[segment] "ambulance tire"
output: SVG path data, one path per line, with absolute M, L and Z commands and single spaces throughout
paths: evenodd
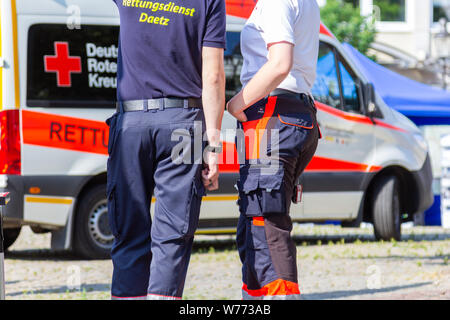
M 106 243 L 101 243 L 101 239 L 110 234 L 109 226 L 106 219 L 107 219 L 106 198 L 106 184 L 99 184 L 101 185 L 96 185 L 83 192 L 79 200 L 79 204 L 76 212 L 73 237 L 73 246 L 75 254 L 76 254 L 85 259 L 106 259 L 110 258 L 110 246 Z M 93 227 L 97 228 L 97 236 L 93 231 Z M 101 226 L 92 224 L 96 223 L 100 224 L 99 220 L 102 220 Z M 95 218 L 94 214 L 101 215 Z M 100 227 L 102 230 L 98 231 Z
M 21 229 L 21 227 L 17 228 L 11 228 L 5 229 L 3 230 L 4 240 L 4 249 L 6 250 L 11 246 L 12 246 L 19 236 Z
M 374 186 L 373 200 L 372 207 L 374 232 L 376 240 L 384 240 L 388 241 L 394 239 L 398 241 L 401 240 L 401 207 L 399 181 L 395 176 L 384 176 L 379 179 Z

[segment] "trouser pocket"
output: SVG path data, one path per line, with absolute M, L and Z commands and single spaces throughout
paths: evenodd
M 268 244 L 266 238 L 265 228 L 264 223 L 264 217 L 252 217 L 248 219 L 248 227 L 249 233 L 248 242 L 248 246 L 253 249 L 268 249 Z M 257 262 L 262 262 L 260 261 L 254 261 Z
M 106 123 L 109 127 L 108 148 L 108 154 L 111 155 L 113 150 L 114 145 L 116 138 L 116 129 L 117 125 L 118 117 L 119 114 L 117 112 L 115 113 L 105 121 Z
M 154 217 L 152 227 L 152 239 L 160 242 L 178 240 L 185 238 L 191 238 L 194 234 L 198 226 L 198 223 L 202 198 L 204 194 L 204 189 L 198 176 L 189 182 L 180 180 L 180 184 L 185 186 L 183 192 L 168 192 L 158 195 L 162 191 L 157 191 Z
M 284 171 L 281 167 L 277 173 L 272 175 L 256 174 L 254 173 L 242 176 L 239 185 L 239 205 L 241 213 L 251 217 L 254 216 L 265 216 L 273 214 L 287 214 L 286 197 L 284 182 Z
M 119 234 L 117 226 L 117 219 L 118 219 L 117 215 L 118 213 L 116 201 L 117 201 L 116 196 L 116 190 L 115 186 L 113 186 L 107 189 L 107 198 L 108 216 L 108 220 L 111 231 L 114 236 L 114 237 L 118 238 Z
M 185 220 L 185 224 L 182 232 L 185 237 L 193 237 L 198 225 L 202 199 L 205 194 L 205 189 L 202 182 L 197 178 L 195 178 L 192 185 L 191 196 L 191 200 L 190 205 L 187 211 L 187 215 Z
M 281 156 L 295 158 L 305 149 L 310 142 L 316 126 L 317 125 L 314 116 L 310 113 L 307 112 L 303 113 L 278 113 L 279 142 L 278 145 L 276 143 L 274 148 L 270 148 L 270 154 L 277 153 Z
M 261 206 L 263 215 L 265 216 L 273 214 L 287 214 L 286 201 L 286 194 L 284 184 L 284 170 L 279 170 L 277 174 L 273 175 L 261 175 L 259 178 L 259 187 L 261 191 Z

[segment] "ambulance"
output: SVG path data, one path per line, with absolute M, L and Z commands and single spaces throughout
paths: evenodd
M 51 232 L 51 248 L 57 250 L 72 250 L 86 258 L 107 258 L 113 239 L 107 218 L 106 177 L 108 130 L 105 120 L 115 112 L 115 97 L 118 48 L 119 20 L 117 8 L 111 0 L 0 0 L 0 192 L 9 191 L 12 199 L 4 211 L 6 246 L 10 246 L 19 235 L 21 227 L 28 225 L 36 233 Z M 376 239 L 400 239 L 402 222 L 411 220 L 430 206 L 433 200 L 431 187 L 432 177 L 427 145 L 418 128 L 400 113 L 388 108 L 333 35 L 325 26 L 321 26 L 317 79 L 313 89 L 322 136 L 315 156 L 301 178 L 303 189 L 302 201 L 291 206 L 292 219 L 298 222 L 341 221 L 343 226 L 357 226 L 363 221 L 373 223 Z M 233 134 L 237 122 L 226 112 L 223 122 L 224 150 L 222 156 L 220 190 L 207 194 L 202 205 L 199 233 L 234 232 L 238 216 L 236 183 L 239 168 Z M 241 89 L 239 78 L 242 61 L 239 42 L 241 30 L 256 1 L 228 0 L 227 5 L 226 95 L 228 99 Z

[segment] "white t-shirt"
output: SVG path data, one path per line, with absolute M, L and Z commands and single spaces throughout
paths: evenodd
M 259 0 L 252 14 L 245 25 L 241 33 L 241 49 L 244 60 L 241 75 L 241 82 L 244 87 L 268 60 L 268 44 L 285 41 L 295 45 L 294 50 L 293 67 L 287 78 L 277 87 L 300 93 L 310 93 L 315 80 L 319 45 L 320 13 L 316 0 Z

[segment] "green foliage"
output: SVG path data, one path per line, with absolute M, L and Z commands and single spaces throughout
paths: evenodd
M 360 14 L 360 8 L 355 8 L 352 4 L 338 0 L 328 0 L 325 6 L 321 8 L 321 20 L 333 33 L 340 42 L 347 42 L 364 54 L 367 54 L 370 44 L 374 41 L 376 34 L 375 25 L 375 21 L 373 17 L 362 17 Z

